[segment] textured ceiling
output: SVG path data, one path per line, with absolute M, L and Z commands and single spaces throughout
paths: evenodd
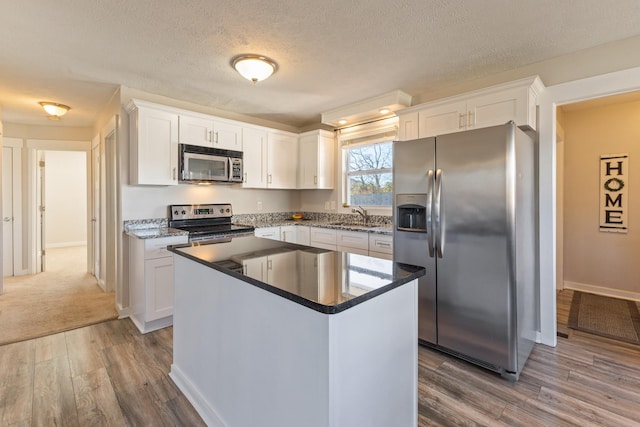
M 65 126 L 92 126 L 100 109 L 105 105 L 119 85 L 232 112 L 245 114 L 297 127 L 307 127 L 320 122 L 320 113 L 399 88 L 413 96 L 441 84 L 470 80 L 640 34 L 640 0 L 401 0 L 391 1 L 297 0 L 293 1 L 253 0 L 216 1 L 206 0 L 30 0 L 18 1 L 0 0 L 0 99 L 3 122 L 52 125 L 36 102 L 46 100 L 68 104 L 73 108 L 58 124 Z M 241 77 L 229 66 L 230 58 L 241 53 L 259 53 L 275 59 L 281 68 L 269 79 L 254 85 Z

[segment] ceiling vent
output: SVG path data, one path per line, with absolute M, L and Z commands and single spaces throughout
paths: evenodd
M 410 106 L 412 97 L 406 93 L 400 90 L 396 90 L 378 96 L 363 100 L 338 108 L 322 113 L 321 118 L 322 123 L 338 128 L 362 123 L 383 118 L 394 116 L 396 111 Z

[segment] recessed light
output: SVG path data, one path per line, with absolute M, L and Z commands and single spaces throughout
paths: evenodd
M 385 115 L 383 114 L 387 114 L 391 111 L 387 108 L 383 108 L 379 110 L 379 113 Z
M 338 122 L 338 124 L 343 125 L 347 123 L 347 120 L 343 119 L 340 119 Z

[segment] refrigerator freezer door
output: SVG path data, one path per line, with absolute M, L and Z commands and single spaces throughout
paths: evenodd
M 446 240 L 446 249 L 437 264 L 438 345 L 478 360 L 512 371 L 516 369 L 515 318 L 515 296 L 513 272 L 513 257 L 514 195 L 512 183 L 514 170 L 513 131 L 512 126 L 501 126 L 446 135 L 436 138 L 436 167 L 442 170 L 441 181 L 440 218 L 446 217 L 446 223 L 441 220 L 442 233 L 435 238 Z
M 436 281 L 435 258 L 429 256 L 429 241 L 433 239 L 430 224 L 427 225 L 427 233 L 418 233 L 398 230 L 397 202 L 394 197 L 394 261 L 426 267 L 426 275 L 420 278 L 418 282 L 418 336 L 420 340 L 434 344 L 436 343 Z M 434 159 L 435 141 L 434 137 L 425 139 L 394 143 L 394 163 L 393 167 L 394 175 L 394 196 L 399 194 L 426 194 L 427 203 L 432 203 Z M 429 204 L 428 210 L 432 208 Z

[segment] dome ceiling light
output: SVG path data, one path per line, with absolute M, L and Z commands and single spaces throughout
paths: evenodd
M 231 66 L 245 78 L 255 83 L 264 80 L 277 71 L 278 67 L 277 63 L 269 58 L 261 55 L 251 54 L 245 54 L 234 57 L 231 61 Z
M 47 117 L 51 120 L 60 120 L 60 117 L 66 114 L 70 108 L 69 106 L 62 104 L 50 102 L 39 102 L 39 103 L 50 117 Z

